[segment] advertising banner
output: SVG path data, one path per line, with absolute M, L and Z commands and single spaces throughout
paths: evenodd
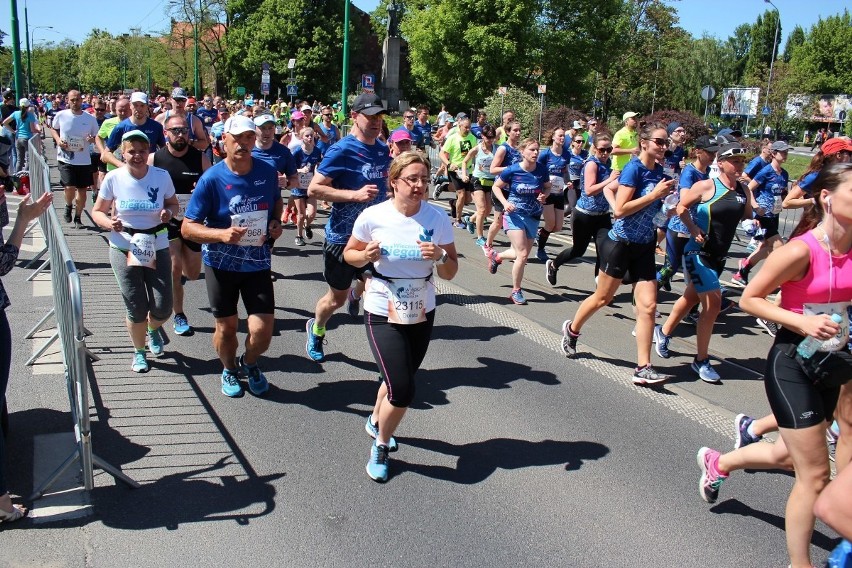
M 722 97 L 721 116 L 736 116 L 752 118 L 757 117 L 760 88 L 749 88 L 736 87 L 722 89 Z
M 852 96 L 844 94 L 822 94 L 820 95 L 790 95 L 787 100 L 786 107 L 787 116 L 792 119 L 800 119 L 813 122 L 845 122 L 849 113 L 852 109 Z

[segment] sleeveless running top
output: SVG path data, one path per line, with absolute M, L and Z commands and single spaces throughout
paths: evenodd
M 175 189 L 175 194 L 190 194 L 202 173 L 202 152 L 191 146 L 187 146 L 187 152 L 182 156 L 178 157 L 171 154 L 168 149 L 164 147 L 155 153 L 153 165 L 167 171 L 172 179 Z
M 497 148 L 493 143 L 489 151 L 484 151 L 481 142 L 478 146 L 478 151 L 475 158 L 474 164 L 473 177 L 482 180 L 494 180 L 496 175 L 490 173 L 490 167 L 493 161 Z
M 849 303 L 852 299 L 852 251 L 842 256 L 831 257 L 827 251 L 818 242 L 812 231 L 808 232 L 795 238 L 806 243 L 810 250 L 810 263 L 808 271 L 803 278 L 797 281 L 789 281 L 781 284 L 781 307 L 790 311 L 802 314 L 804 304 Z
M 589 212 L 598 213 L 603 213 L 609 211 L 610 207 L 608 202 L 602 191 L 592 196 L 587 195 L 585 189 L 585 176 L 581 176 L 581 194 L 577 202 L 576 206 L 581 209 Z M 601 162 L 598 158 L 593 156 L 588 160 L 595 163 L 597 169 L 595 182 L 596 184 L 609 177 L 611 172 L 611 161 Z
M 513 164 L 518 163 L 522 161 L 522 157 L 519 149 L 510 146 L 508 142 L 504 142 L 497 147 L 505 147 L 505 154 L 502 163 L 497 166 L 501 167 L 503 166 L 507 167 Z M 496 149 L 495 152 L 496 155 Z
M 198 118 L 192 113 L 186 112 L 185 115 L 187 121 L 188 127 L 188 135 L 190 141 L 194 141 L 197 139 L 195 135 L 192 122 L 193 122 L 193 117 Z M 163 122 L 163 127 L 165 130 L 165 125 L 172 111 L 168 110 L 165 113 L 165 118 Z
M 722 259 L 727 255 L 735 234 L 738 224 L 742 218 L 746 204 L 746 195 L 739 181 L 733 190 L 729 189 L 716 177 L 714 181 L 715 191 L 710 200 L 696 204 L 693 220 L 705 235 L 705 241 L 703 245 L 696 242 L 692 236 L 684 248 L 685 252 L 701 251 L 715 259 Z

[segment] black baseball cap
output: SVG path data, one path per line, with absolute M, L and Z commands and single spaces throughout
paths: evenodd
M 361 93 L 355 100 L 352 106 L 352 111 L 358 113 L 370 116 L 386 112 L 381 100 L 375 93 Z

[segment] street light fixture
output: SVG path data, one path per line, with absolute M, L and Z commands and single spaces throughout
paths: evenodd
M 780 22 L 780 12 L 771 0 L 764 0 L 764 2 L 770 4 L 775 11 L 777 15 L 774 40 L 772 56 L 770 63 L 770 68 L 767 88 L 765 108 L 769 109 L 769 100 L 772 78 L 774 65 L 774 61 L 776 57 L 776 53 L 777 47 Z M 763 114 L 763 121 L 764 127 L 766 122 L 766 114 Z

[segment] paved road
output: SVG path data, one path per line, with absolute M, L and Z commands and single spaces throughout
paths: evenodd
M 361 323 L 341 313 L 330 322 L 326 364 L 315 364 L 304 355 L 304 324 L 322 290 L 320 240 L 295 248 L 292 229 L 285 232 L 275 253 L 277 312 L 273 345 L 262 364 L 273 387 L 266 398 L 227 399 L 219 391 L 218 368 L 210 342 L 212 326 L 203 282 L 188 283 L 188 314 L 198 333 L 191 337 L 174 337 L 146 376 L 129 372 L 130 348 L 122 320 L 123 308 L 108 263 L 104 236 L 92 228 L 66 231 L 83 283 L 89 348 L 102 359 L 93 364 L 92 401 L 94 451 L 144 485 L 132 492 L 99 471 L 86 516 L 64 516 L 36 501 L 35 519 L 0 527 L 4 566 L 153 566 L 162 564 L 256 566 L 779 566 L 786 565 L 783 525 L 784 503 L 793 478 L 781 473 L 737 473 L 723 486 L 720 502 L 710 507 L 699 498 L 695 452 L 701 445 L 732 448 L 732 418 L 741 410 L 758 416 L 768 410 L 759 374 L 771 341 L 742 312 L 724 316 L 712 348 L 724 383 L 712 386 L 697 380 L 688 367 L 693 347 L 692 328 L 682 325 L 673 347 L 679 356 L 654 363 L 678 376 L 661 391 L 638 389 L 629 382 L 635 353 L 628 288 L 585 328 L 578 360 L 566 360 L 558 350 L 559 327 L 593 286 L 591 263 L 562 268 L 557 289 L 545 284 L 541 263 L 528 266 L 527 307 L 509 304 L 509 266 L 489 276 L 483 255 L 466 232 L 455 232 L 462 259 L 458 278 L 442 284 L 434 339 L 418 380 L 417 400 L 399 430 L 400 451 L 392 456 L 392 479 L 383 486 L 370 481 L 364 471 L 370 443 L 362 427 L 376 393 L 375 371 Z M 24 496 L 44 478 L 45 463 L 67 455 L 56 447 L 70 427 L 63 380 L 49 356 L 32 370 L 23 364 L 38 342 L 20 340 L 15 347 L 10 403 L 13 434 L 9 444 L 11 487 Z M 23 282 L 29 271 L 18 269 L 4 279 L 14 304 L 9 314 L 20 338 L 51 305 L 43 286 Z M 821 525 L 814 538 L 815 562 L 823 562 L 837 536 Z M 674 294 L 662 294 L 661 312 L 667 313 Z

